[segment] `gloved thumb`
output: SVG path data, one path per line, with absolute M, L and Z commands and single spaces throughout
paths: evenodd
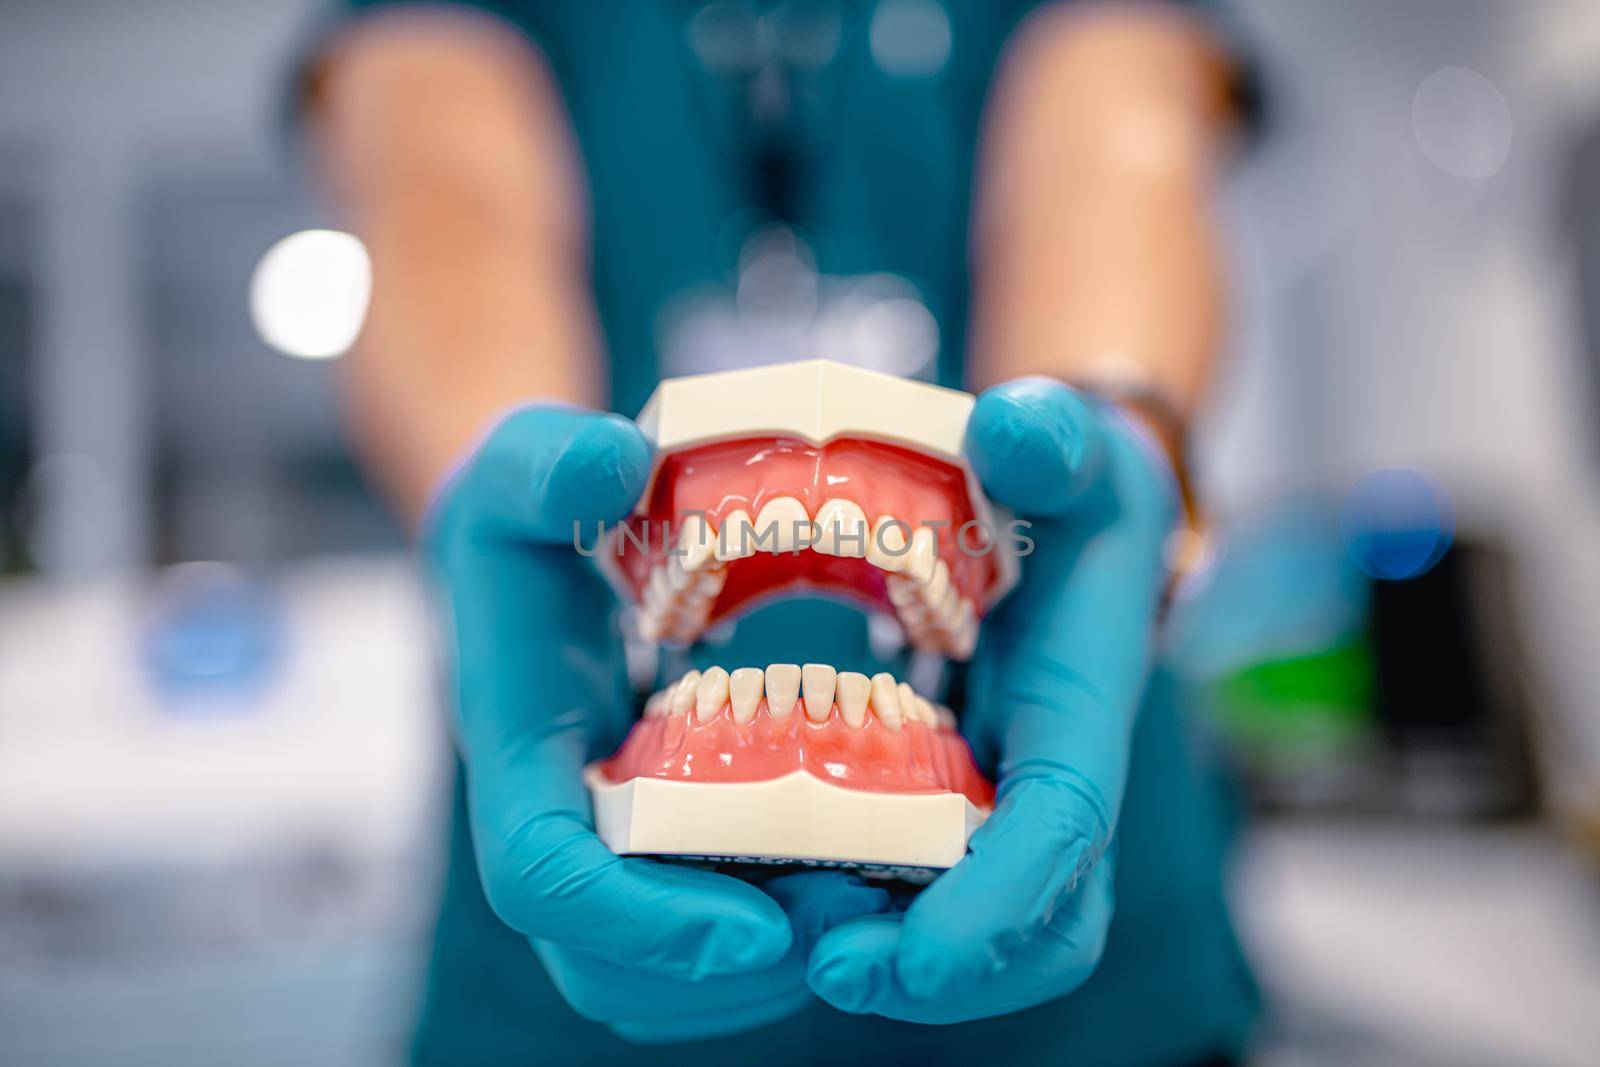
M 1098 419 L 1087 398 L 1058 381 L 1042 377 L 1026 377 L 996 386 L 980 394 L 968 422 L 965 445 L 967 456 L 986 492 L 995 501 L 1021 515 L 1045 517 L 1067 514 L 1105 467 L 1105 445 Z
M 621 519 L 632 507 L 649 478 L 651 447 L 632 421 L 618 415 L 547 403 L 522 408 L 504 417 L 442 494 L 441 513 L 457 510 L 478 530 L 547 543 L 573 543 L 576 529 Z

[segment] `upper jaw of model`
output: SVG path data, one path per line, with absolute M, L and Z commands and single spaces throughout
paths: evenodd
M 980 619 L 1016 579 L 1015 549 L 962 454 L 962 439 L 975 398 L 965 393 L 821 360 L 666 380 L 638 416 L 639 427 L 655 447 L 655 468 L 636 512 L 617 530 L 606 554 L 608 574 L 637 609 L 638 632 L 647 639 L 691 643 L 713 624 L 762 599 L 784 592 L 811 590 L 841 596 L 897 617 L 913 646 L 961 660 L 972 655 Z

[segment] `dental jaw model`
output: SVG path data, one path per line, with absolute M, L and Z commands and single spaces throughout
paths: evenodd
M 820 360 L 664 381 L 638 419 L 656 447 L 656 468 L 637 512 L 618 528 L 602 562 L 635 613 L 635 628 L 646 640 L 685 644 L 760 601 L 801 592 L 833 596 L 897 619 L 912 647 L 959 660 L 972 655 L 981 617 L 1015 580 L 1015 552 L 960 453 L 970 395 Z M 691 672 L 647 700 L 644 715 L 617 753 L 587 770 L 598 833 L 617 853 L 848 866 L 913 878 L 954 864 L 993 803 L 993 788 L 977 770 L 950 714 L 885 673 L 869 677 L 822 664 L 777 664 Z

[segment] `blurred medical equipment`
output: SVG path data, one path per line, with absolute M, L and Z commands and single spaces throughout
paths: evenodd
M 1303 497 L 1233 526 L 1212 587 L 1179 611 L 1172 649 L 1180 670 L 1207 690 L 1213 712 L 1261 802 L 1273 807 L 1473 818 L 1530 815 L 1541 795 L 1532 739 L 1551 730 L 1543 697 L 1536 689 L 1514 590 L 1518 588 L 1504 553 L 1468 534 L 1444 542 L 1411 573 L 1386 579 L 1366 572 L 1337 533 L 1333 509 Z
M 424 617 L 404 560 L 323 559 L 300 564 L 266 586 L 213 563 L 69 586 L 14 580 L 0 587 L 0 1060 L 11 1064 L 369 1062 L 373 1049 L 402 1042 L 415 998 L 422 936 L 436 903 L 434 811 L 445 765 Z

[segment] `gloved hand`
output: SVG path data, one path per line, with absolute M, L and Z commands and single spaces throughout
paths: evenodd
M 967 429 L 967 453 L 988 495 L 1032 521 L 1033 553 L 1022 560 L 1022 581 L 986 624 L 971 670 L 962 725 L 982 765 L 997 770 L 998 806 L 970 841 L 969 855 L 930 885 L 903 913 L 857 918 L 825 933 L 812 953 L 807 978 L 818 995 L 840 1009 L 926 1023 L 951 1023 L 1020 1010 L 1067 994 L 1085 981 L 1098 963 L 1113 908 L 1112 844 L 1127 768 L 1132 727 L 1146 681 L 1154 617 L 1164 583 L 1163 543 L 1175 516 L 1175 488 L 1156 454 L 1114 413 L 1052 380 L 1023 379 L 986 391 L 978 400 Z
M 579 776 L 586 763 L 613 750 L 631 724 L 619 641 L 611 626 L 612 595 L 588 562 L 573 549 L 574 524 L 580 522 L 586 546 L 593 541 L 596 522 L 615 520 L 630 510 L 650 472 L 649 446 L 629 420 L 565 407 L 537 405 L 507 416 L 444 491 L 427 525 L 424 547 L 438 579 L 453 647 L 457 729 L 473 842 L 487 899 L 500 919 L 527 937 L 573 1009 L 635 1040 L 679 1040 L 727 1033 L 767 1023 L 798 1009 L 806 1000 L 805 963 L 810 941 L 827 925 L 886 906 L 886 894 L 840 874 L 802 874 L 774 880 L 763 889 L 715 873 L 615 855 L 593 834 L 589 796 Z

